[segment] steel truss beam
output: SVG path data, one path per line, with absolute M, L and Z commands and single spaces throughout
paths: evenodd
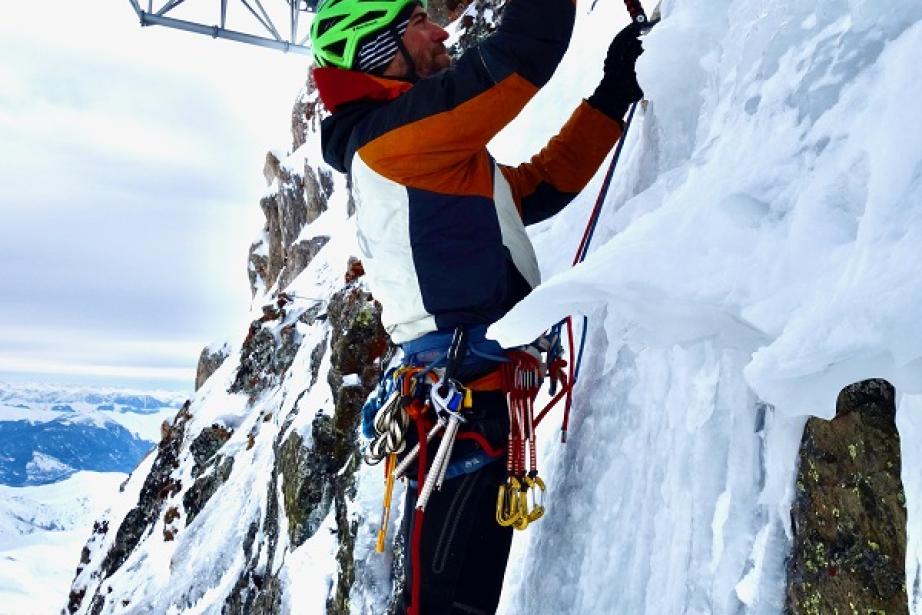
M 187 0 L 165 0 L 165 4 L 156 11 L 152 0 L 147 1 L 147 10 L 142 9 L 138 0 L 129 0 L 140 21 L 142 27 L 153 25 L 164 26 L 176 29 L 278 50 L 308 55 L 312 53 L 310 47 L 306 45 L 309 35 L 305 33 L 299 40 L 299 28 L 301 13 L 310 12 L 315 4 L 313 0 L 286 0 L 288 17 L 288 36 L 282 35 L 263 5 L 264 0 L 238 0 L 254 19 L 250 26 L 256 26 L 256 33 L 227 29 L 227 14 L 228 0 L 219 0 L 218 25 L 210 25 L 168 16 L 171 11 L 183 4 Z

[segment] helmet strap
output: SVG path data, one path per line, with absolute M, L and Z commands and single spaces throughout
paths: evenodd
M 407 73 L 404 78 L 412 83 L 418 82 L 420 78 L 417 72 L 415 63 L 403 42 L 396 28 L 392 26 L 390 31 L 395 41 L 399 51 L 402 55 L 407 65 Z

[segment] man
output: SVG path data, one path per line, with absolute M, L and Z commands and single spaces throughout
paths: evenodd
M 495 371 L 504 351 L 483 336 L 487 326 L 500 318 L 540 282 L 538 264 L 524 226 L 551 217 L 572 200 L 592 176 L 622 133 L 622 118 L 629 105 L 642 97 L 633 69 L 641 51 L 638 26 L 630 26 L 614 39 L 605 62 L 605 76 L 594 93 L 579 105 L 559 134 L 531 161 L 513 168 L 495 163 L 485 147 L 551 77 L 568 46 L 576 11 L 572 0 L 510 0 L 498 30 L 453 63 L 444 45 L 448 33 L 429 19 L 424 6 L 413 0 L 325 0 L 319 7 L 310 32 L 317 66 L 313 73 L 321 99 L 332 115 L 322 122 L 322 153 L 330 166 L 351 175 L 360 248 L 369 285 L 383 306 L 382 321 L 395 343 L 402 345 L 407 363 L 425 365 L 443 357 L 457 329 L 465 330 L 468 341 L 456 378 L 465 385 Z M 417 562 L 408 573 L 419 599 L 412 606 L 408 589 L 403 606 L 418 615 L 495 613 L 511 541 L 511 528 L 496 523 L 496 492 L 507 476 L 504 465 L 495 461 L 505 446 L 510 426 L 504 392 L 470 385 L 476 392 L 462 439 L 454 448 L 445 485 L 427 504 L 424 526 L 406 513 L 403 530 L 406 541 L 414 527 L 421 533 Z M 408 489 L 407 512 L 414 509 L 416 490 Z

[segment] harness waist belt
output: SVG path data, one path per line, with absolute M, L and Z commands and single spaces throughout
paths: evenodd
M 401 345 L 408 360 L 415 364 L 427 364 L 441 359 L 451 343 L 455 331 L 435 331 L 405 343 Z M 498 342 L 486 338 L 486 332 L 489 325 L 477 325 L 466 328 L 467 340 L 467 350 L 465 364 L 474 359 L 478 358 L 485 361 L 506 362 L 505 351 Z

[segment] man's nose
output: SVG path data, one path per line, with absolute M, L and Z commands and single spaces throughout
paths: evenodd
M 434 24 L 434 31 L 432 39 L 435 42 L 441 43 L 442 42 L 449 38 L 449 34 L 445 29 L 440 26 Z

